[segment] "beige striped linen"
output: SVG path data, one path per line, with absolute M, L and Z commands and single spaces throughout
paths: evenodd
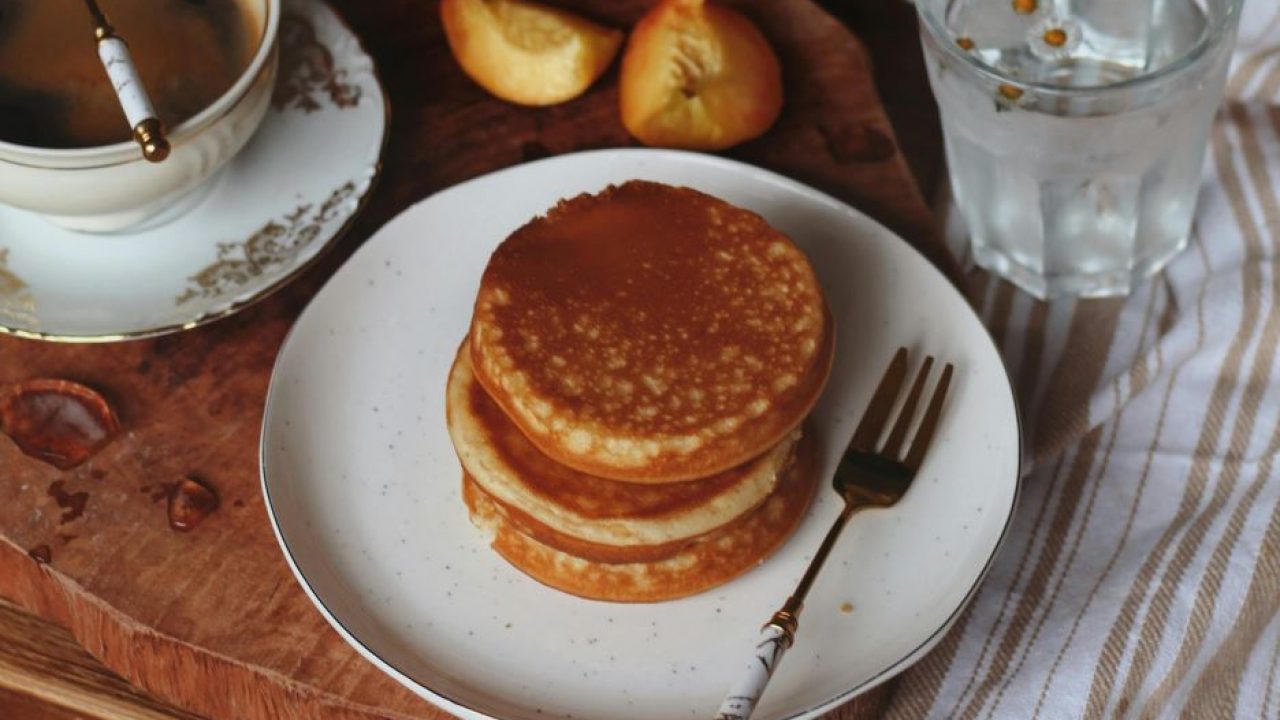
M 1191 247 L 1164 271 L 1123 300 L 1038 302 L 1005 284 L 973 271 L 967 290 L 1003 352 L 1023 409 L 1031 458 L 1011 535 L 974 601 L 940 645 L 899 679 L 885 716 L 893 720 L 924 718 L 1280 718 L 1280 412 L 1280 0 L 1247 0 L 1226 100 L 1213 129 Z M 948 236 L 964 238 L 951 212 Z

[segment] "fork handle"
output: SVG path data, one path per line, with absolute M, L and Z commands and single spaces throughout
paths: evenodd
M 723 700 L 714 720 L 747 720 L 752 714 L 758 701 L 776 668 L 794 638 L 794 615 L 789 626 L 776 618 L 763 627 L 753 655 Z
M 758 701 L 778 664 L 793 642 L 798 625 L 798 617 L 809 589 L 817 574 L 849 518 L 862 504 L 856 496 L 848 495 L 840 513 L 829 529 L 818 551 L 811 561 L 794 592 L 761 630 L 754 655 L 723 701 L 714 720 L 747 720 L 752 714 Z

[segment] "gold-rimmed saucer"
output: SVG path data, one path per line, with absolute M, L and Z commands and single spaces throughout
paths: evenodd
M 281 66 L 271 109 L 254 138 L 215 179 L 180 204 L 176 216 L 113 235 L 81 234 L 62 229 L 31 213 L 0 205 L 0 332 L 36 339 L 70 342 L 111 342 L 181 331 L 233 314 L 284 285 L 331 246 L 358 213 L 377 176 L 388 123 L 388 106 L 374 64 L 350 28 L 321 0 L 285 0 L 280 29 Z

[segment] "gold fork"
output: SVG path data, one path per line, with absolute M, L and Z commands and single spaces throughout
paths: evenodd
M 932 356 L 926 357 L 885 441 L 880 441 L 907 375 L 908 361 L 906 348 L 899 348 L 874 394 L 835 472 L 834 487 L 844 500 L 844 505 L 792 595 L 764 626 L 755 653 L 737 682 L 726 696 L 714 720 L 748 720 L 773 672 L 794 639 L 806 595 L 842 530 L 854 513 L 865 508 L 888 508 L 898 502 L 908 490 L 934 435 L 954 369 L 952 364 L 946 364 L 909 448 L 903 453 L 904 443 L 934 360 Z

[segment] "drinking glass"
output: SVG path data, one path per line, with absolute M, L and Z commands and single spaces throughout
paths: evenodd
M 1211 121 L 1221 98 L 1243 0 L 916 0 L 928 75 L 940 109 L 952 190 L 970 232 L 975 261 L 1039 297 L 1123 295 L 1174 257 L 1188 242 Z

